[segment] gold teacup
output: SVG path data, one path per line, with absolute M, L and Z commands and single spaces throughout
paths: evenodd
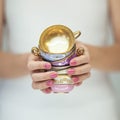
M 53 61 L 60 60 L 64 58 L 70 54 L 75 44 L 75 39 L 79 37 L 81 33 L 79 32 L 81 31 L 74 32 L 74 33 L 67 27 L 63 25 L 54 25 L 49 27 L 43 31 L 40 37 L 38 48 L 37 47 L 33 47 L 32 49 L 32 53 L 35 55 L 41 55 L 43 58 L 44 59 L 48 61 Z

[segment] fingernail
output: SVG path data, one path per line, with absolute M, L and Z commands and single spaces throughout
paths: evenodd
M 53 79 L 57 77 L 57 74 L 55 73 L 53 74 L 52 74 L 49 76 Z
M 45 89 L 45 93 L 47 94 L 51 93 L 51 90 L 49 89 Z
M 51 67 L 51 65 L 47 63 L 46 63 L 44 67 L 47 69 L 50 69 Z
M 48 80 L 46 83 L 47 86 L 51 87 L 52 86 L 54 82 L 52 80 Z
M 79 81 L 79 78 L 77 77 L 75 77 L 71 79 L 75 82 L 73 83 L 75 83 Z
M 72 66 L 74 66 L 78 63 L 75 61 L 74 61 L 70 62 L 71 67 Z
M 75 70 L 73 69 L 69 69 L 68 72 L 68 74 L 72 75 L 73 73 L 74 75 Z

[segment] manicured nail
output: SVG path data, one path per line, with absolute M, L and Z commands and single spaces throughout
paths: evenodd
M 54 82 L 52 80 L 48 80 L 46 83 L 47 86 L 51 87 L 52 86 Z
M 49 89 L 45 89 L 45 93 L 47 94 L 51 93 L 51 89 L 47 88 Z
M 47 63 L 46 63 L 44 67 L 47 69 L 50 69 L 51 67 L 51 65 Z
M 74 61 L 70 62 L 71 67 L 72 66 L 74 66 L 78 63 L 75 61 Z
M 54 73 L 49 76 L 53 79 L 57 77 L 57 75 L 58 74 Z
M 69 69 L 68 72 L 68 74 L 72 75 L 73 73 L 74 75 L 75 70 L 73 69 Z
M 75 83 L 79 81 L 79 78 L 77 77 L 75 77 L 71 79 L 75 82 L 73 83 Z

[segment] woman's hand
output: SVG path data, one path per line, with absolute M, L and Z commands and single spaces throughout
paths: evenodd
M 54 71 L 44 72 L 47 70 L 51 69 L 51 64 L 48 62 L 43 61 L 37 56 L 35 56 L 31 54 L 28 61 L 28 68 L 30 71 L 31 75 L 33 82 L 32 80 L 32 85 L 33 89 L 39 89 L 45 93 L 51 93 L 51 86 L 52 86 L 54 82 L 53 79 L 57 77 L 57 73 Z
M 75 85 L 78 86 L 84 81 L 82 80 L 88 79 L 86 78 L 90 77 L 90 69 L 91 71 L 90 59 L 88 50 L 82 43 L 78 42 L 76 42 L 76 44 L 77 48 L 81 48 L 81 47 L 85 49 L 83 50 L 85 50 L 83 55 L 73 58 L 70 62 L 70 66 L 73 67 L 67 70 L 69 71 L 67 71 L 69 75 L 72 75 L 72 80 L 73 80 Z
M 52 89 L 51 91 L 51 87 L 54 83 L 54 80 L 53 79 L 57 77 L 57 72 L 53 71 L 45 72 L 50 69 L 51 69 L 51 64 L 49 62 L 43 61 L 37 56 L 35 56 L 31 54 L 28 61 L 28 68 L 31 74 L 31 75 L 33 82 L 32 80 L 32 85 L 33 89 L 39 89 L 45 93 L 51 93 Z M 84 55 L 73 58 L 70 62 L 70 64 L 71 68 L 67 71 L 70 76 L 71 74 L 72 80 L 73 80 L 75 85 L 78 86 L 82 83 L 83 80 L 87 79 L 90 75 L 90 70 L 91 68 L 89 54 L 87 48 L 82 44 L 78 42 L 77 43 L 76 42 L 77 48 L 81 47 L 85 49 Z

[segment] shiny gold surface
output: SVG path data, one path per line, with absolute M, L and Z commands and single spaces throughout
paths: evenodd
M 34 56 L 39 56 L 39 49 L 37 47 L 33 47 L 31 50 L 32 54 L 36 55 Z
M 85 51 L 84 48 L 81 47 L 76 50 L 76 55 L 79 56 L 83 55 Z
M 62 37 L 60 38 L 64 37 L 67 38 L 65 39 L 68 44 L 68 46 L 66 50 L 66 51 L 60 53 L 65 53 L 70 51 L 74 45 L 75 43 L 75 38 L 78 37 L 80 34 L 80 32 L 74 33 L 67 27 L 62 25 L 54 25 L 52 26 L 51 26 L 44 30 L 42 34 L 41 35 L 39 42 L 39 48 L 45 52 L 49 53 L 50 52 L 49 48 L 49 44 L 51 44 L 52 40 L 57 37 Z M 75 37 L 74 36 L 75 33 Z
M 72 34 L 74 34 L 74 38 L 77 39 L 81 34 L 81 32 L 79 31 L 77 31 Z
M 66 74 L 65 75 L 61 74 L 63 75 L 59 75 L 54 79 L 54 81 L 55 79 L 54 84 L 65 84 L 63 85 L 68 84 L 66 85 L 70 84 L 74 84 L 71 78 L 71 77 Z

